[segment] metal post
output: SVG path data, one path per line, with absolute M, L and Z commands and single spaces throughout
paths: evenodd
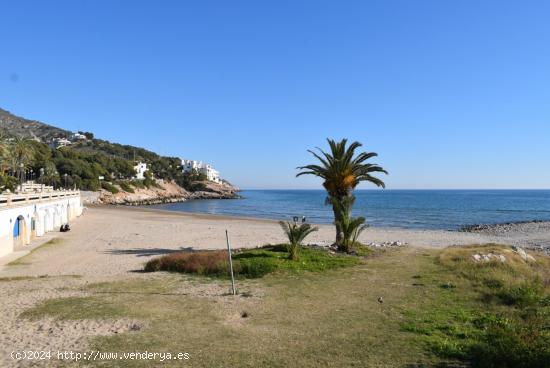
M 232 284 L 232 294 L 235 295 L 236 295 L 235 283 L 233 270 L 232 259 L 231 250 L 228 236 L 228 232 L 226 229 L 226 238 L 228 253 L 230 267 L 230 271 Z

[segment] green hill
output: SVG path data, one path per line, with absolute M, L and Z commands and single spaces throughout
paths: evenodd
M 69 146 L 53 149 L 53 141 L 57 138 L 67 138 L 71 136 L 71 132 L 39 121 L 22 118 L 0 108 L 0 132 L 4 137 L 0 154 L 0 173 L 4 178 L 0 183 L 0 187 L 14 188 L 14 179 L 7 180 L 6 177 L 26 177 L 48 185 L 74 187 L 86 190 L 96 190 L 107 185 L 101 182 L 117 182 L 130 181 L 135 174 L 134 167 L 136 160 L 148 163 L 149 172 L 155 178 L 174 181 L 186 189 L 193 190 L 196 186 L 193 182 L 202 179 L 197 175 L 187 175 L 182 173 L 180 159 L 176 157 L 165 157 L 140 147 L 120 144 L 94 138 L 92 133 L 85 133 L 89 139 L 75 141 Z M 15 163 L 13 151 L 17 139 L 25 139 L 23 145 L 28 153 L 22 162 Z M 155 184 L 149 175 L 144 182 L 147 186 Z M 18 168 L 24 163 L 24 173 Z

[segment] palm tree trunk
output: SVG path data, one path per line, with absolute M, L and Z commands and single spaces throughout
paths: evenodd
M 335 203 L 332 205 L 333 209 L 334 216 L 335 222 L 335 227 L 336 231 L 335 244 L 338 249 L 340 249 L 342 244 L 343 238 L 343 234 L 339 220 L 340 220 L 341 215 Z

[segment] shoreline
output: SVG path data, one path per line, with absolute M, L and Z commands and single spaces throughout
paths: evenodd
M 259 217 L 225 214 L 215 214 L 204 212 L 187 211 L 163 209 L 149 206 L 163 205 L 167 203 L 159 203 L 155 204 L 128 205 L 104 204 L 89 204 L 85 207 L 106 208 L 112 208 L 134 210 L 142 210 L 151 212 L 168 213 L 186 216 L 197 216 L 204 219 L 230 219 L 254 221 L 273 223 L 277 223 L 280 221 L 289 221 L 292 219 L 279 219 L 264 217 Z M 476 233 L 482 230 L 490 228 L 506 226 L 516 226 L 534 224 L 550 224 L 550 220 L 533 219 L 533 220 L 514 221 L 490 223 L 483 223 L 463 225 L 459 225 L 455 228 L 427 228 L 396 226 L 381 226 L 369 225 L 370 229 L 389 230 L 420 231 L 439 231 L 469 233 Z M 333 226 L 333 223 L 307 222 L 316 226 Z M 208 200 L 206 199 L 189 199 L 185 201 L 194 200 Z
M 287 240 L 277 220 L 165 210 L 141 206 L 107 205 L 101 204 L 88 206 L 81 217 L 71 223 L 71 231 L 67 233 L 51 232 L 52 237 L 60 238 L 61 244 L 43 249 L 28 256 L 34 267 L 8 267 L 0 271 L 0 276 L 81 274 L 92 277 L 100 275 L 105 276 L 126 275 L 142 268 L 144 262 L 155 256 L 188 249 L 202 250 L 211 249 L 226 249 L 225 231 L 228 230 L 233 249 L 258 247 L 268 244 L 280 244 Z M 502 233 L 490 232 L 465 232 L 441 230 L 369 227 L 361 234 L 359 241 L 365 244 L 399 243 L 422 248 L 440 248 L 475 244 L 496 243 L 550 252 L 550 221 L 536 224 L 547 226 L 542 228 L 514 229 Z M 304 244 L 327 247 L 333 243 L 335 234 L 334 226 L 330 224 L 316 224 L 319 230 L 311 235 Z
M 150 207 L 151 205 L 122 205 L 100 204 L 89 204 L 84 207 L 90 208 L 112 210 L 117 210 L 133 212 L 145 212 L 172 215 L 176 217 L 188 217 L 206 220 L 239 220 L 266 223 L 274 223 L 278 224 L 280 220 L 264 218 L 230 215 L 213 214 L 200 212 L 176 211 Z M 322 225 L 324 226 L 329 224 L 323 224 L 311 223 L 317 226 Z M 194 200 L 203 200 L 201 199 L 191 199 Z

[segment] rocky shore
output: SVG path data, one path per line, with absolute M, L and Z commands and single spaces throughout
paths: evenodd
M 189 200 L 202 199 L 232 199 L 239 198 L 239 189 L 227 183 L 218 184 L 211 182 L 205 182 L 201 183 L 201 190 L 191 192 L 184 189 L 172 182 L 162 182 L 159 187 L 141 188 L 134 188 L 134 193 L 126 192 L 121 189 L 118 193 L 112 193 L 103 189 L 98 192 L 83 192 L 82 195 L 84 204 L 101 204 L 134 206 L 181 202 Z
M 529 221 L 513 222 L 496 224 L 479 224 L 464 226 L 458 232 L 464 232 L 485 235 L 500 239 L 504 242 L 513 244 L 527 248 L 536 250 L 540 250 L 550 254 L 550 221 L 533 220 Z

